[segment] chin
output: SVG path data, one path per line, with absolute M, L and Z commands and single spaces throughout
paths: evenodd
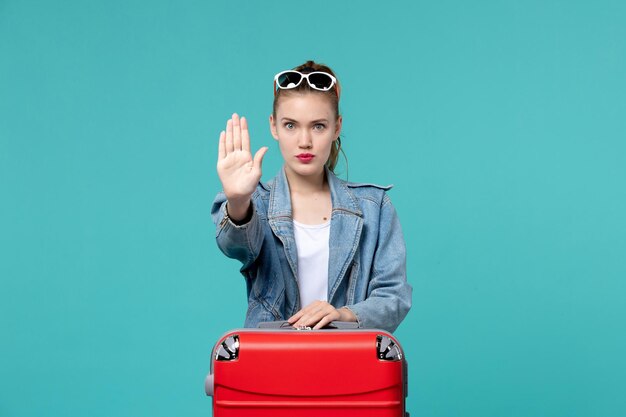
M 294 174 L 305 177 L 316 176 L 324 173 L 324 164 L 323 166 L 308 164 L 310 165 L 305 165 L 289 166 L 289 168 Z

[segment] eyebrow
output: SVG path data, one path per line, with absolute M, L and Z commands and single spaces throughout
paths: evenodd
M 282 117 L 284 118 L 281 118 L 281 122 L 293 122 L 298 123 L 298 121 L 294 119 L 286 117 Z M 322 118 L 320 119 L 313 120 L 309 123 L 313 124 L 317 123 L 324 122 L 328 123 L 328 119 Z

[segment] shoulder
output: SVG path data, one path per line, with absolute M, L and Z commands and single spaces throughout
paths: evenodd
M 368 182 L 350 182 L 341 180 L 349 191 L 353 193 L 355 197 L 371 201 L 380 204 L 384 204 L 390 200 L 386 192 L 393 188 L 393 185 L 384 185 Z
M 387 191 L 391 189 L 391 185 L 386 186 L 370 182 L 352 182 L 344 180 L 336 176 L 333 172 L 327 171 L 328 179 L 331 186 L 331 190 L 342 191 L 355 203 L 358 205 L 369 204 L 373 203 L 379 206 L 385 205 L 388 200 Z

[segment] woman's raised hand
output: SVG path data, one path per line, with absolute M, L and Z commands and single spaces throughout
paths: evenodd
M 253 159 L 250 150 L 250 140 L 247 121 L 244 117 L 240 118 L 237 114 L 233 114 L 232 118 L 227 121 L 226 130 L 220 133 L 217 171 L 225 194 L 229 202 L 229 215 L 235 219 L 244 217 L 248 209 L 250 198 L 260 180 L 262 172 L 262 159 L 268 148 L 264 146 L 256 152 Z M 240 216 L 240 210 L 244 210 L 243 216 Z

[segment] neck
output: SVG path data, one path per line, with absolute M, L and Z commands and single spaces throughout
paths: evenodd
M 285 172 L 291 193 L 313 193 L 325 190 L 327 187 L 326 175 L 324 170 L 317 175 L 305 176 L 301 176 L 293 172 L 286 168 Z

